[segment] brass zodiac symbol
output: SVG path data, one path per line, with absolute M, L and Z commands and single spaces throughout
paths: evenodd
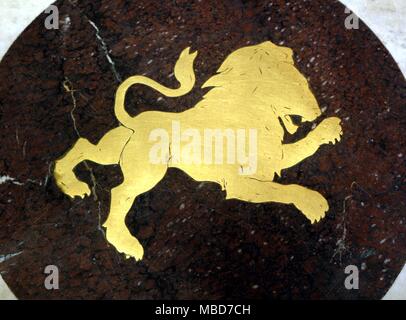
M 295 184 L 283 185 L 272 181 L 275 175 L 311 156 L 324 144 L 334 144 L 341 139 L 342 131 L 339 118 L 331 117 L 324 120 L 302 139 L 294 143 L 284 144 L 285 130 L 293 135 L 299 127 L 291 116 L 299 116 L 302 122 L 312 122 L 321 115 L 321 110 L 305 79 L 294 65 L 292 50 L 268 41 L 257 45 L 244 47 L 235 51 L 228 56 L 215 74 L 202 86 L 212 88 L 194 107 L 179 113 L 148 111 L 132 118 L 125 110 L 125 98 L 127 90 L 135 84 L 145 85 L 168 97 L 179 97 L 190 92 L 195 84 L 193 64 L 198 52 L 191 53 L 187 47 L 180 55 L 174 69 L 174 74 L 180 85 L 177 89 L 168 88 L 144 76 L 133 76 L 124 81 L 117 90 L 115 104 L 115 113 L 121 125 L 110 131 L 95 145 L 81 137 L 70 150 L 56 162 L 54 173 L 58 187 L 70 197 L 91 195 L 87 184 L 77 179 L 73 171 L 76 166 L 83 161 L 88 160 L 104 165 L 119 164 L 125 180 L 111 191 L 111 202 L 109 215 L 104 224 L 107 240 L 119 251 L 138 260 L 142 259 L 144 251 L 138 240 L 130 234 L 125 224 L 125 218 L 136 197 L 152 189 L 165 175 L 169 166 L 181 169 L 196 181 L 209 181 L 219 183 L 226 192 L 228 199 L 236 199 L 254 203 L 275 202 L 293 205 L 313 223 L 323 218 L 329 208 L 327 201 L 320 193 Z M 190 147 L 191 141 L 198 138 L 190 133 L 203 132 L 207 127 L 211 128 L 230 129 L 255 129 L 255 170 L 244 171 L 240 162 L 234 161 L 220 162 L 197 161 L 196 154 L 205 153 L 209 145 L 199 146 L 194 140 L 193 149 L 198 153 L 182 152 L 183 162 L 172 148 L 176 143 L 178 149 Z M 150 136 L 158 128 L 168 134 L 169 143 L 161 144 L 160 156 L 164 161 L 151 161 L 151 151 L 162 136 Z M 174 123 L 189 131 L 189 136 L 174 142 Z M 220 146 L 224 145 L 223 136 L 216 136 Z

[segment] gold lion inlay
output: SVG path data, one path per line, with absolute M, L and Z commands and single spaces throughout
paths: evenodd
M 168 88 L 144 76 L 133 76 L 124 81 L 117 90 L 115 102 L 115 113 L 121 125 L 110 131 L 95 145 L 81 137 L 62 158 L 56 161 L 54 173 L 58 187 L 70 197 L 91 195 L 87 184 L 77 179 L 73 171 L 76 166 L 83 161 L 88 160 L 104 165 L 119 164 L 125 180 L 111 191 L 111 203 L 108 217 L 104 224 L 107 240 L 120 252 L 137 260 L 142 259 L 144 252 L 143 247 L 135 237 L 131 235 L 125 224 L 125 218 L 136 197 L 152 189 L 165 175 L 168 168 L 175 167 L 181 169 L 196 181 L 209 181 L 219 183 L 226 192 L 227 198 L 256 203 L 274 202 L 293 205 L 313 223 L 324 217 L 329 208 L 327 201 L 320 193 L 296 184 L 284 185 L 273 181 L 275 174 L 280 175 L 281 171 L 295 165 L 314 154 L 321 145 L 338 142 L 342 134 L 340 119 L 336 117 L 326 118 L 302 139 L 293 143 L 283 143 L 286 132 L 294 134 L 299 127 L 291 116 L 300 116 L 302 122 L 313 122 L 322 114 L 305 78 L 295 67 L 292 50 L 286 47 L 280 47 L 269 41 L 257 45 L 244 47 L 235 51 L 228 56 L 215 74 L 202 87 L 212 88 L 194 107 L 179 113 L 148 111 L 132 118 L 125 110 L 125 99 L 127 91 L 133 85 L 145 85 L 168 97 L 179 97 L 190 92 L 196 83 L 193 64 L 198 52 L 191 53 L 188 47 L 182 51 L 175 65 L 174 74 L 180 85 L 177 89 Z M 256 147 L 257 165 L 256 170 L 249 174 L 239 174 L 240 163 L 197 163 L 193 161 L 171 161 L 173 151 L 168 147 L 166 163 L 152 163 L 149 158 L 150 150 L 154 143 L 150 138 L 151 132 L 157 128 L 165 130 L 171 135 L 174 123 L 180 123 L 183 129 L 194 128 L 202 131 L 206 128 L 256 129 L 257 138 Z

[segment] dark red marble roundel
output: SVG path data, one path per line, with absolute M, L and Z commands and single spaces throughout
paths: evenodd
M 362 22 L 359 29 L 346 29 L 344 23 L 347 16 L 340 2 L 323 0 L 259 1 L 189 1 L 60 0 L 56 2 L 60 15 L 60 30 L 47 30 L 44 26 L 45 14 L 38 17 L 13 45 L 0 64 L 0 175 L 0 254 L 22 253 L 0 263 L 0 272 L 18 298 L 105 298 L 136 299 L 225 298 L 332 299 L 380 298 L 387 292 L 406 260 L 406 93 L 405 80 L 392 58 L 373 33 Z M 179 54 L 187 45 L 200 52 L 196 62 L 197 84 L 192 93 L 178 99 L 162 98 L 151 89 L 138 87 L 130 92 L 126 107 L 133 116 L 147 110 L 180 111 L 195 105 L 207 90 L 199 89 L 231 52 L 248 44 L 256 44 L 267 40 L 292 48 L 297 68 L 305 75 L 326 116 L 338 116 L 343 120 L 344 138 L 334 148 L 322 147 L 318 153 L 283 173 L 280 183 L 297 183 L 321 192 L 330 203 L 330 212 L 320 223 L 312 225 L 294 207 L 275 203 L 255 204 L 226 199 L 219 185 L 211 183 L 197 183 L 182 172 L 171 168 L 157 187 L 136 200 L 126 220 L 128 226 L 144 245 L 146 257 L 140 262 L 127 260 L 105 241 L 102 225 L 107 216 L 111 189 L 122 182 L 123 177 L 118 166 L 102 166 L 95 163 L 82 164 L 75 170 L 80 178 L 95 186 L 97 197 L 71 200 L 59 190 L 52 175 L 54 162 L 68 150 L 80 135 L 95 143 L 109 130 L 118 125 L 113 109 L 115 91 L 120 81 L 134 74 L 143 74 L 169 86 L 177 85 L 171 72 Z M 56 264 L 60 273 L 59 290 L 47 290 L 44 285 L 44 267 Z M 352 264 L 359 268 L 359 290 L 346 290 L 344 268 Z

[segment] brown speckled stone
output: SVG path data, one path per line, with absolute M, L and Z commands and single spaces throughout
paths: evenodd
M 0 264 L 0 273 L 19 298 L 102 298 L 107 299 L 178 298 L 295 298 L 314 299 L 337 298 L 381 298 L 390 287 L 406 260 L 406 92 L 405 81 L 394 61 L 373 33 L 362 24 L 359 30 L 346 30 L 344 7 L 336 1 L 317 0 L 277 1 L 191 1 L 58 0 L 61 24 L 60 30 L 45 30 L 43 23 L 46 15 L 41 16 L 21 35 L 0 64 L 0 173 L 17 179 L 0 184 L 0 254 L 23 252 Z M 169 76 L 179 53 L 188 46 L 200 51 L 196 64 L 197 78 L 196 89 L 183 98 L 157 100 L 160 96 L 151 90 L 138 87 L 132 90 L 127 101 L 127 109 L 134 115 L 146 110 L 179 111 L 187 109 L 200 100 L 205 91 L 199 88 L 216 70 L 227 55 L 244 45 L 259 43 L 267 39 L 294 49 L 296 65 L 308 78 L 321 107 L 326 108 L 325 116 L 338 115 L 343 121 L 345 136 L 334 148 L 322 147 L 317 154 L 283 173 L 280 182 L 305 184 L 327 196 L 331 211 L 319 224 L 311 225 L 294 207 L 272 203 L 256 205 L 233 200 L 227 201 L 220 187 L 212 183 L 197 183 L 180 171 L 171 169 L 157 187 L 137 199 L 127 219 L 127 225 L 145 246 L 146 254 L 142 263 L 127 260 L 108 245 L 99 226 L 107 216 L 111 188 L 123 181 L 119 166 L 104 167 L 93 163 L 88 163 L 96 178 L 98 199 L 72 200 L 60 192 L 50 174 L 53 164 L 77 139 L 71 115 L 72 110 L 79 134 L 95 143 L 110 129 L 118 125 L 113 112 L 113 99 L 119 80 L 135 74 L 144 74 L 168 85 L 175 85 L 175 79 Z M 43 269 L 50 263 L 60 268 L 60 291 L 45 290 Z M 344 286 L 344 267 L 351 264 L 360 267 L 360 290 L 347 291 Z M 115 73 L 89 19 L 97 25 L 115 63 Z M 77 104 L 74 111 L 71 95 L 65 92 L 63 84 L 66 78 L 71 82 Z M 77 174 L 90 184 L 90 174 L 83 164 L 77 168 Z

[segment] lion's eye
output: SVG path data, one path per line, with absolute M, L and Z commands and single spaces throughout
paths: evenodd
M 299 126 L 302 122 L 302 117 L 297 115 L 290 115 L 291 118 L 294 125 Z

